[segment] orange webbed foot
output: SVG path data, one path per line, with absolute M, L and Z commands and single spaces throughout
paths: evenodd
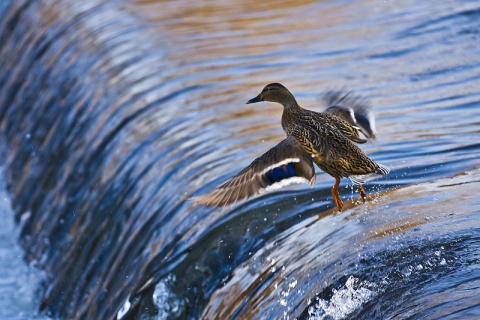
M 365 203 L 367 194 L 366 193 L 362 186 L 363 185 L 358 184 L 360 185 L 357 185 L 357 188 L 361 196 L 363 203 Z

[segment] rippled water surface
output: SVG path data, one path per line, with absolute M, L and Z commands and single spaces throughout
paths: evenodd
M 0 6 L 0 69 L 0 126 L 6 147 L 5 176 L 17 227 L 22 251 L 16 248 L 25 258 L 25 273 L 36 272 L 39 288 L 21 285 L 29 299 L 15 298 L 15 289 L 1 290 L 1 310 L 13 302 L 19 305 L 38 303 L 41 315 L 69 319 L 149 318 L 154 319 L 398 319 L 411 318 L 452 319 L 480 317 L 480 166 L 480 4 L 476 1 L 223 1 L 59 1 L 52 2 L 4 1 Z M 374 107 L 378 134 L 377 142 L 361 146 L 375 160 L 392 168 L 390 175 L 364 185 L 370 200 L 363 205 L 347 179 L 342 180 L 340 193 L 346 205 L 343 212 L 336 211 L 330 191 L 335 179 L 317 169 L 316 186 L 296 185 L 222 209 L 197 207 L 187 198 L 209 192 L 285 137 L 280 124 L 282 106 L 272 103 L 244 104 L 270 82 L 280 82 L 290 89 L 302 107 L 323 111 L 322 93 L 333 88 L 348 88 L 370 99 Z M 15 241 L 15 230 L 0 239 L 2 249 Z M 4 267 L 2 281 L 13 280 Z

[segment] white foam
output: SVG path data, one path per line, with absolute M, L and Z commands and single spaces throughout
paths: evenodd
M 128 296 L 122 307 L 118 312 L 117 315 L 117 320 L 119 320 L 123 318 L 128 312 L 130 310 L 131 304 L 129 300 L 131 298 L 129 297 Z
M 359 279 L 352 276 L 350 276 L 343 287 L 337 290 L 334 288 L 332 297 L 328 300 L 320 299 L 317 298 L 317 303 L 308 309 L 309 320 L 332 319 L 345 319 L 355 311 L 360 309 L 362 305 L 373 299 L 378 294 L 373 290 L 376 286 L 375 284 L 365 281 L 359 283 Z
M 38 314 L 39 296 L 35 293 L 44 274 L 35 267 L 36 261 L 32 261 L 29 267 L 24 259 L 24 252 L 17 241 L 18 226 L 14 222 L 14 215 L 9 195 L 5 188 L 4 169 L 0 166 L 0 221 L 2 221 L 0 231 L 0 319 L 18 320 L 27 319 L 49 319 L 47 315 Z
M 166 278 L 162 279 L 155 287 L 153 295 L 153 303 L 157 306 L 158 310 L 157 319 L 166 319 L 171 317 L 178 318 L 183 311 L 184 307 L 184 302 L 175 295 L 171 290 L 171 289 L 176 281 L 176 276 L 170 273 Z

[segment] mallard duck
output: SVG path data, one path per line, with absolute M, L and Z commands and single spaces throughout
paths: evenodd
M 332 189 L 332 193 L 335 205 L 341 212 L 343 205 L 338 189 L 341 177 L 348 177 L 356 185 L 362 199 L 365 203 L 366 193 L 361 185 L 367 181 L 389 173 L 389 169 L 385 166 L 378 164 L 369 158 L 355 143 L 364 143 L 375 138 L 374 118 L 369 105 L 350 93 L 345 94 L 334 92 L 326 95 L 328 106 L 326 112 L 316 112 L 302 108 L 288 89 L 279 83 L 271 83 L 264 87 L 260 94 L 246 102 L 247 104 L 265 101 L 280 103 L 284 108 L 281 123 L 287 137 L 274 147 L 259 157 L 224 184 L 207 194 L 194 198 L 197 203 L 209 206 L 224 206 L 270 190 L 275 190 L 293 183 L 304 183 L 315 184 L 315 172 L 313 162 L 322 170 L 335 178 L 335 183 Z M 361 131 L 366 139 L 359 136 Z

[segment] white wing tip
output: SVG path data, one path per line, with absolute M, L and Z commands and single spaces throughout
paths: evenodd
M 377 173 L 382 175 L 386 175 L 390 172 L 390 168 L 384 165 L 380 164 L 378 164 L 379 166 L 378 170 L 377 168 Z

